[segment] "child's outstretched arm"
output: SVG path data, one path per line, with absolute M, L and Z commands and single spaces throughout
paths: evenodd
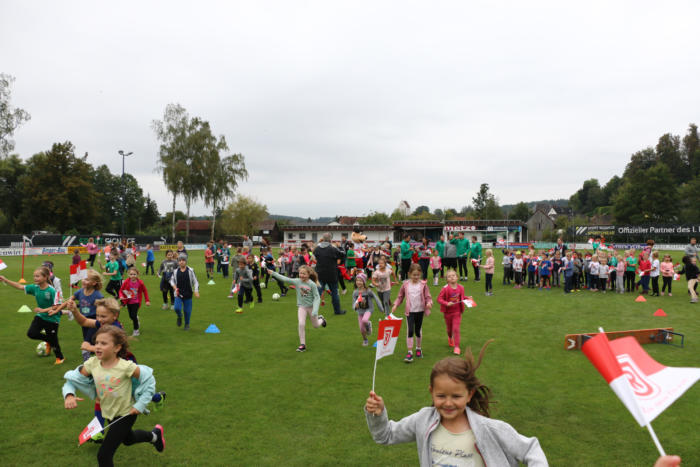
M 17 282 L 12 281 L 3 276 L 0 276 L 0 282 L 3 282 L 19 290 L 23 290 L 24 292 L 24 285 Z
M 68 309 L 72 314 L 74 318 L 76 323 L 82 327 L 92 328 L 96 327 L 96 320 L 94 319 L 86 318 L 78 309 L 76 304 L 72 297 L 67 301 L 65 302 Z

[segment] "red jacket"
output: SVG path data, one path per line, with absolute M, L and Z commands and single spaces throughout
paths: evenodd
M 465 298 L 465 291 L 463 286 L 458 283 L 456 289 L 452 289 L 449 284 L 443 287 L 438 296 L 437 300 L 440 305 L 440 311 L 443 313 L 452 313 L 456 312 L 463 313 L 464 311 L 465 305 L 463 301 Z M 459 303 L 450 303 L 449 298 L 450 292 L 458 294 Z
M 150 302 L 150 301 L 146 287 L 144 283 L 141 279 L 136 279 L 136 286 L 133 286 L 131 279 L 125 279 L 119 291 L 119 298 L 124 301 L 124 303 L 132 304 L 136 303 L 140 304 L 142 295 L 144 296 L 146 302 Z

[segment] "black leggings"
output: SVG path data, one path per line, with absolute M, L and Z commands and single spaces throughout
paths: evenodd
M 424 316 L 424 312 L 413 312 L 408 315 L 407 319 L 408 327 L 408 336 L 409 338 L 414 336 L 421 337 L 422 324 Z
M 468 277 L 468 273 L 467 258 L 465 257 L 458 257 L 457 260 L 459 272 L 459 277 Z
M 659 276 L 656 276 L 651 278 L 652 286 L 652 293 L 656 295 L 660 294 L 659 293 Z
M 38 316 L 35 316 L 27 332 L 27 336 L 32 339 L 44 341 L 48 343 L 53 349 L 57 359 L 63 359 L 64 357 L 60 348 L 58 337 L 58 333 L 59 323 L 50 322 L 43 319 Z M 45 334 L 40 333 L 44 330 Z
M 401 280 L 406 280 L 408 277 L 408 271 L 411 265 L 411 260 L 410 258 L 408 259 L 401 259 Z
M 662 292 L 666 290 L 667 286 L 669 294 L 672 293 L 672 277 L 663 276 L 662 278 L 663 282 L 662 288 Z
M 260 285 L 259 280 L 254 280 L 253 283 L 254 289 L 255 287 L 257 298 L 257 300 L 260 304 L 262 301 L 262 296 L 261 289 Z
M 421 268 L 422 274 L 422 278 L 423 280 L 427 280 L 428 276 L 429 262 L 430 262 L 429 258 L 420 258 L 419 260 L 419 264 Z
M 115 419 L 113 425 L 109 427 L 97 455 L 98 462 L 100 467 L 107 466 L 113 466 L 113 456 L 118 448 L 122 443 L 127 446 L 137 443 L 151 442 L 153 438 L 153 433 L 148 431 L 140 430 L 131 430 L 136 420 L 137 414 L 129 415 Z M 107 424 L 111 421 L 104 420 Z
M 243 304 L 244 300 L 244 294 L 245 296 L 245 302 L 248 303 L 253 301 L 252 294 L 252 288 L 246 288 L 241 286 L 237 294 L 238 307 L 239 306 L 240 308 Z
M 88 260 L 90 264 L 90 267 L 93 267 L 96 258 L 96 254 L 92 254 L 90 255 Z
M 170 297 L 170 302 L 173 306 L 174 304 L 174 291 L 172 288 L 162 289 L 161 290 L 163 299 L 163 303 L 167 305 L 168 303 L 168 294 Z
M 634 290 L 635 286 L 635 271 L 625 271 L 624 275 L 624 279 L 625 287 L 627 292 L 631 292 Z
M 133 325 L 133 329 L 134 331 L 139 330 L 139 325 L 138 312 L 140 305 L 140 303 L 134 303 L 132 304 L 127 304 L 127 308 L 129 316 L 132 321 Z
M 112 295 L 113 295 L 114 298 L 118 298 L 119 290 L 121 286 L 121 280 L 110 280 L 107 285 L 105 289 L 106 292 Z

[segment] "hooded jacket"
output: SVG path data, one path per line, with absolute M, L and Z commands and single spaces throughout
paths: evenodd
M 337 270 L 338 260 L 343 258 L 343 254 L 334 246 L 330 242 L 321 241 L 314 250 L 313 253 L 316 259 L 316 270 L 320 283 L 329 283 L 327 284 L 337 283 Z
M 520 461 L 529 466 L 543 467 L 549 465 L 536 437 L 529 438 L 520 434 L 506 422 L 489 418 L 478 414 L 467 407 L 466 412 L 470 426 L 476 441 L 476 447 L 486 466 L 518 466 Z M 378 416 L 365 411 L 366 418 L 371 435 L 375 442 L 388 445 L 416 441 L 420 466 L 431 466 L 430 436 L 440 423 L 440 415 L 435 407 L 427 407 L 398 421 L 389 421 L 386 409 Z

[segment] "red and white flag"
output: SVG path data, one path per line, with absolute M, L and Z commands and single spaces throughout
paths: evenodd
M 78 264 L 74 264 L 70 266 L 70 283 L 73 284 L 79 283 L 78 282 L 83 279 L 87 279 L 87 261 L 83 260 Z
M 7 268 L 7 264 L 2 261 L 2 259 L 0 259 L 0 270 L 6 269 Z
M 657 362 L 646 353 L 634 337 L 626 337 L 609 341 L 604 333 L 600 333 L 582 345 L 582 351 L 601 374 L 618 397 L 631 413 L 640 426 L 646 426 L 677 399 L 700 378 L 700 368 L 681 368 L 667 367 Z
M 392 355 L 394 352 L 403 320 L 401 319 L 386 319 L 379 321 L 375 361 L 385 356 Z
M 81 445 L 87 441 L 103 429 L 102 425 L 96 416 L 94 417 L 88 425 L 82 431 L 79 436 L 79 445 Z
M 477 305 L 473 298 L 471 296 L 467 296 L 463 301 L 463 302 L 467 308 L 470 308 L 477 307 Z

